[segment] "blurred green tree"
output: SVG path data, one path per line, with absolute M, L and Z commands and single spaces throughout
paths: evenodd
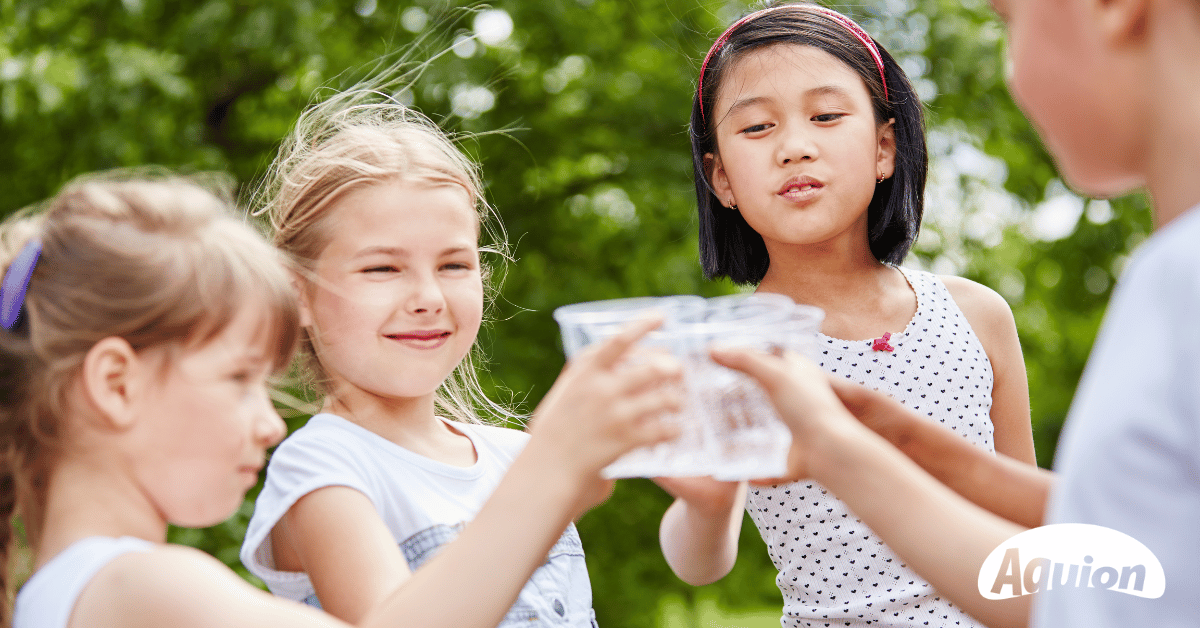
M 154 163 L 185 170 L 228 170 L 249 190 L 301 109 L 320 88 L 344 87 L 386 55 L 425 38 L 426 53 L 445 51 L 402 96 L 449 129 L 474 136 L 464 146 L 483 162 L 489 197 L 504 219 L 517 251 L 484 342 L 491 360 L 481 375 L 493 395 L 531 411 L 563 363 L 552 309 L 575 301 L 654 294 L 731 292 L 732 285 L 704 281 L 698 268 L 690 155 L 686 129 L 698 63 L 714 38 L 748 6 L 735 0 L 498 0 L 489 7 L 433 1 L 211 0 L 188 4 L 159 0 L 0 0 L 0 189 L 0 215 L 46 197 L 75 174 Z M 1039 461 L 1046 466 L 1113 283 L 1128 253 L 1150 230 L 1142 198 L 1087 203 L 1063 188 L 1040 141 L 1004 89 L 1003 31 L 983 0 L 863 0 L 832 4 L 856 18 L 893 53 L 916 84 L 928 107 L 932 166 L 926 225 L 909 264 L 970 277 L 997 289 L 1014 307 L 1029 371 Z M 672 576 L 657 547 L 657 521 L 670 499 L 647 481 L 621 482 L 611 500 L 581 520 L 601 625 L 652 626 L 664 598 L 695 605 L 701 599 L 736 609 L 780 607 L 773 568 L 751 523 L 745 522 L 740 559 L 729 577 L 709 587 L 691 588 Z M 243 572 L 236 553 L 252 503 L 250 499 L 232 520 L 208 530 L 172 530 L 172 539 L 202 548 Z

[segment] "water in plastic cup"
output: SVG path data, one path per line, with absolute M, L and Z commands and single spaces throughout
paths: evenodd
M 765 293 L 705 299 L 693 296 L 626 299 L 576 304 L 555 310 L 568 356 L 584 346 L 613 335 L 630 322 L 655 314 L 663 316 L 664 324 L 642 342 L 667 349 L 684 363 L 685 408 L 666 418 L 679 424 L 682 436 L 672 441 L 631 452 L 604 469 L 605 477 L 711 476 L 725 481 L 784 475 L 791 436 L 758 383 L 737 372 L 718 365 L 707 356 L 710 345 L 745 346 L 766 350 L 781 348 L 810 353 L 824 314 L 817 308 L 797 305 L 785 296 Z

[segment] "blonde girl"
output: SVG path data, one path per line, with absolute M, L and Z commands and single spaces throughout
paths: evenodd
M 370 90 L 352 90 L 307 109 L 275 161 L 263 204 L 275 229 L 275 242 L 294 264 L 300 300 L 304 355 L 325 397 L 320 412 L 282 443 L 274 455 L 243 546 L 242 561 L 278 595 L 320 606 L 340 618 L 355 621 L 390 591 L 404 583 L 467 526 L 529 438 L 522 432 L 484 423 L 477 414 L 496 409 L 480 395 L 469 360 L 483 317 L 489 267 L 480 255 L 480 238 L 498 247 L 476 166 L 431 122 L 406 107 Z M 564 519 L 565 530 L 508 611 L 492 624 L 593 626 L 590 587 L 581 543 L 573 524 Z M 479 592 L 464 593 L 456 586 L 468 607 Z M 513 516 L 540 517 L 534 509 Z
M 1035 463 L 1024 366 L 1012 314 L 1003 299 L 989 289 L 962 278 L 941 276 L 900 266 L 920 227 L 926 164 L 922 105 L 903 71 L 883 47 L 846 16 L 814 3 L 772 5 L 739 19 L 717 39 L 702 64 L 692 112 L 691 134 L 700 222 L 700 254 L 705 273 L 821 307 L 827 313 L 818 341 L 818 363 L 831 374 L 886 392 L 931 421 L 943 424 L 977 447 L 1031 464 Z M 688 582 L 702 584 L 722 577 L 732 566 L 744 502 L 780 571 L 776 581 L 784 597 L 783 626 L 966 625 L 973 623 L 901 563 L 848 508 L 813 481 L 750 488 L 727 486 L 724 491 L 696 482 L 663 482 L 679 498 L 664 517 L 661 536 L 664 553 L 675 572 Z
M 4 517 L 3 558 L 12 559 L 15 529 L 22 529 L 32 551 L 33 574 L 16 595 L 15 610 L 0 605 L 0 625 L 20 628 L 259 627 L 333 627 L 347 624 L 318 611 L 271 596 L 249 585 L 206 553 L 165 543 L 168 524 L 208 527 L 231 515 L 258 478 L 267 448 L 282 438 L 285 430 L 268 397 L 268 377 L 290 361 L 301 318 L 291 281 L 275 250 L 231 213 L 229 203 L 193 183 L 175 178 L 137 179 L 112 175 L 73 182 L 43 208 L 0 225 L 3 266 L 0 314 L 0 510 Z M 419 578 L 381 602 L 358 626 L 486 626 L 509 606 L 518 586 L 507 582 L 532 572 L 563 527 L 596 492 L 597 469 L 635 443 L 658 440 L 664 433 L 635 410 L 664 407 L 632 392 L 646 387 L 611 370 L 638 330 L 569 367 L 538 413 L 547 420 L 457 549 L 432 562 Z M 470 612 L 439 596 L 452 583 L 481 591 Z M 519 506 L 540 510 L 526 522 L 511 514 Z M 6 601 L 13 574 L 4 571 Z M 626 404 L 626 414 L 606 410 Z

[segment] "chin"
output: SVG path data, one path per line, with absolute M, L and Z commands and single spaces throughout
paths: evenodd
M 210 504 L 206 507 L 198 508 L 194 505 L 174 516 L 169 519 L 170 523 L 179 527 L 194 528 L 207 528 L 223 522 L 233 516 L 242 503 L 245 495 L 240 493 L 236 500 L 230 503 L 221 505 L 215 504 Z
M 1142 176 L 1132 173 L 1114 171 L 1108 168 L 1100 167 L 1089 169 L 1082 168 L 1074 169 L 1065 164 L 1060 164 L 1060 171 L 1066 183 L 1072 190 L 1081 195 L 1093 198 L 1111 198 L 1125 195 L 1145 186 L 1145 180 Z

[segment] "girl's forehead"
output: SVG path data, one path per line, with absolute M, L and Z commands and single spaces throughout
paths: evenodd
M 265 298 L 248 294 L 228 295 L 228 298 L 242 301 L 235 306 L 230 319 L 223 321 L 210 321 L 211 328 L 208 332 L 189 339 L 182 347 L 185 354 L 195 353 L 210 354 L 215 359 L 247 361 L 277 361 L 278 346 L 289 344 L 284 341 L 287 314 L 279 304 L 271 303 Z
M 857 77 L 857 73 L 846 63 L 827 51 L 813 46 L 790 43 L 778 43 L 742 52 L 727 68 L 722 87 L 735 77 L 745 80 L 771 80 L 775 78 L 795 78 L 797 73 L 810 76 L 814 79 L 835 78 L 839 76 Z
M 433 183 L 391 180 L 368 184 L 348 192 L 332 206 L 325 227 L 332 249 L 354 249 L 374 243 L 401 242 L 416 246 L 436 244 L 432 241 L 450 238 L 474 241 L 478 238 L 479 218 L 469 193 L 459 185 L 437 182 Z
M 870 96 L 865 83 L 859 74 L 847 64 L 828 52 L 812 46 L 798 44 L 780 43 L 744 52 L 728 66 L 724 72 L 717 94 L 717 102 L 727 108 L 742 97 L 753 96 L 752 92 L 777 92 L 787 90 L 797 90 L 804 91 L 834 87 L 846 92 L 860 92 L 865 98 Z
M 331 215 L 335 222 L 363 222 L 382 225 L 379 221 L 402 221 L 425 222 L 432 219 L 446 219 L 475 222 L 477 217 L 470 194 L 461 186 L 451 183 L 392 179 L 367 184 L 347 193 L 333 204 Z

